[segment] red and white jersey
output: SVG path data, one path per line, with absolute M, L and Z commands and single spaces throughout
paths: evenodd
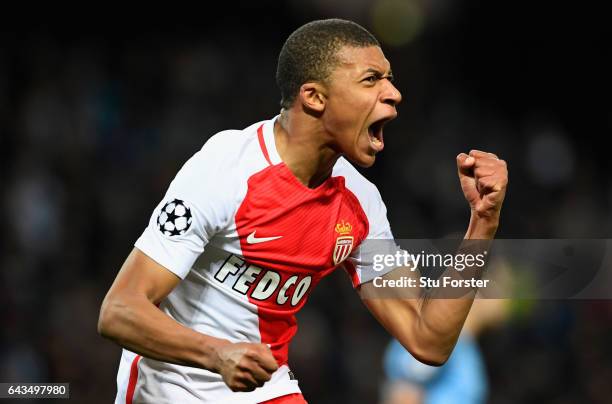
M 243 130 L 228 130 L 216 134 L 182 167 L 150 219 L 149 225 L 135 244 L 139 250 L 183 279 L 160 305 L 160 309 L 177 321 L 199 332 L 234 342 L 268 343 L 280 367 L 266 384 L 250 393 L 234 393 L 225 384 L 219 374 L 202 369 L 171 364 L 139 356 L 127 350 L 123 351 L 118 377 L 117 403 L 254 403 L 301 391 L 288 368 L 288 346 L 297 329 L 295 314 L 300 310 L 312 290 L 324 276 L 341 266 L 348 272 L 355 287 L 372 279 L 371 263 L 359 261 L 358 247 L 365 239 L 392 239 L 385 208 L 377 188 L 342 157 L 336 162 L 331 177 L 314 189 L 304 186 L 280 159 L 274 143 L 274 119 L 255 124 Z

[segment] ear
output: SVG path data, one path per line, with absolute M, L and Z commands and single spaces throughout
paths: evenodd
M 308 82 L 303 84 L 300 88 L 299 97 L 301 104 L 306 108 L 313 111 L 321 113 L 325 110 L 327 99 L 327 94 L 325 86 L 319 83 L 315 82 Z

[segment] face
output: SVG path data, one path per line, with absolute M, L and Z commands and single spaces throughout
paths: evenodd
M 326 85 L 326 104 L 322 116 L 325 129 L 333 136 L 334 142 L 340 153 L 353 162 L 363 167 L 369 167 L 374 163 L 376 154 L 384 148 L 383 133 L 383 125 L 397 116 L 396 106 L 401 100 L 401 94 L 391 82 L 392 78 L 390 64 L 379 47 L 373 46 L 364 48 L 344 47 L 338 53 L 340 63 L 331 74 Z

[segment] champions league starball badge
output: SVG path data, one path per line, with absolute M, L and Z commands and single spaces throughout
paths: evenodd
M 174 199 L 171 201 L 166 203 L 161 210 L 158 216 L 157 221 L 158 229 L 165 235 L 171 237 L 185 234 L 190 227 L 193 220 L 191 210 L 184 201 L 178 199 Z

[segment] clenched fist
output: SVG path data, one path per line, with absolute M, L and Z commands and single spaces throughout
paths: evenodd
M 494 154 L 476 150 L 471 150 L 469 155 L 462 153 L 457 156 L 457 163 L 458 173 L 462 189 L 473 213 L 480 219 L 495 221 L 499 219 L 499 215 L 505 195 L 508 182 L 508 174 L 506 162 L 500 159 Z
M 278 366 L 269 347 L 265 344 L 253 343 L 230 343 L 219 348 L 217 355 L 220 362 L 218 366 L 218 371 L 222 376 L 224 381 L 232 391 L 251 391 L 261 386 L 271 378 L 272 373 L 278 369 Z

